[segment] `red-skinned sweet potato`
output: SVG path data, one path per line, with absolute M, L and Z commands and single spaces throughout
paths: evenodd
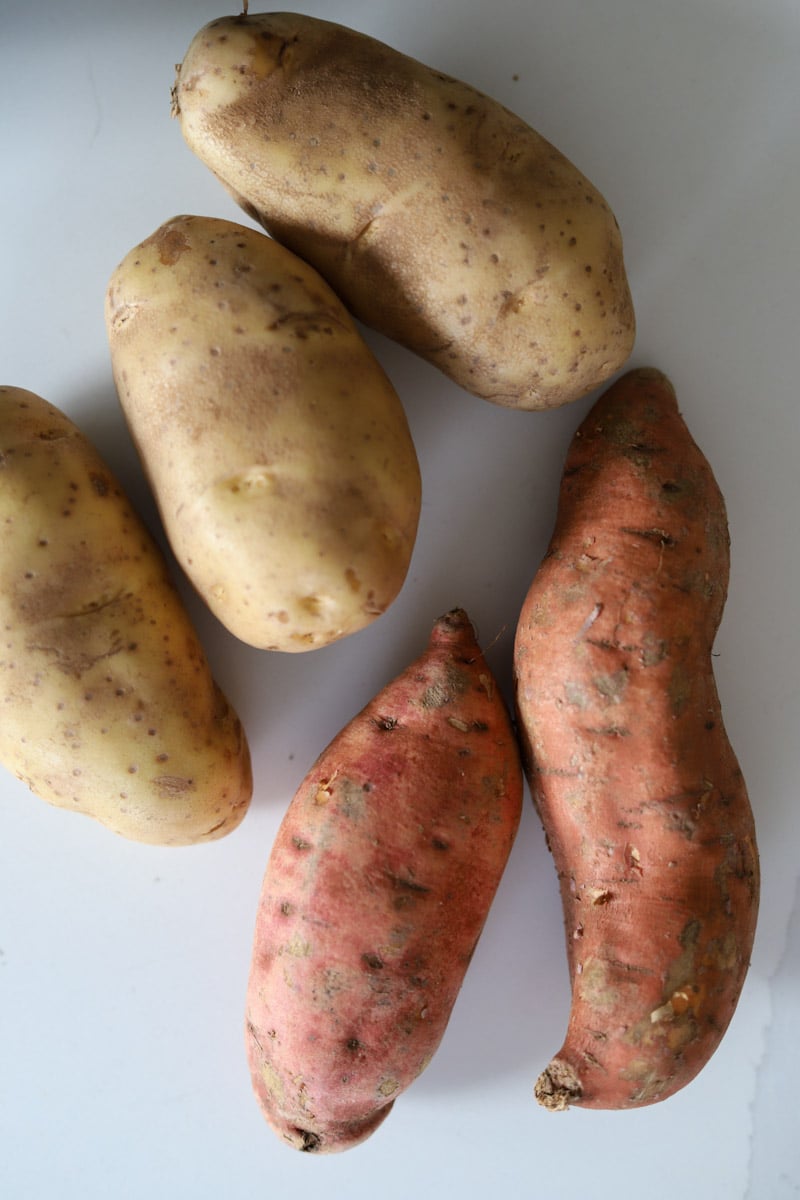
M 424 1070 L 440 1042 L 508 858 L 520 817 L 523 781 L 520 758 L 508 708 L 483 657 L 466 614 L 458 609 L 437 620 L 427 650 L 339 733 L 303 780 L 284 818 L 271 853 L 258 910 L 247 999 L 246 1042 L 255 1093 L 270 1127 L 293 1148 L 320 1153 L 344 1150 L 364 1140 L 384 1120 L 397 1096 Z
M 630 371 L 604 394 L 583 422 L 568 453 L 553 539 L 522 607 L 515 642 L 516 704 L 525 768 L 557 868 L 564 909 L 572 998 L 565 1043 L 536 1083 L 536 1098 L 547 1108 L 585 1107 L 620 1109 L 661 1101 L 691 1081 L 716 1049 L 736 1007 L 749 962 L 758 905 L 759 871 L 753 819 L 743 777 L 725 731 L 710 656 L 728 590 L 729 542 L 725 505 L 709 465 L 688 432 L 669 381 L 657 370 Z

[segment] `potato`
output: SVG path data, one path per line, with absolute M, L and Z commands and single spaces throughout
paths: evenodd
M 519 825 L 523 792 L 522 766 L 508 707 L 486 663 L 466 613 L 456 609 L 436 621 L 426 650 L 347 723 L 311 767 L 287 810 L 271 852 L 258 909 L 246 1006 L 246 1044 L 254 1091 L 266 1121 L 281 1140 L 297 1150 L 323 1154 L 349 1149 L 364 1141 L 385 1119 L 398 1096 L 422 1073 L 439 1046 L 508 859 Z
M 601 194 L 565 157 L 519 117 L 466 84 L 427 67 L 373 39 L 339 25 L 293 12 L 217 18 L 197 32 L 178 70 L 172 101 L 185 141 L 253 218 L 322 273 L 357 317 L 432 362 L 466 390 L 499 404 L 528 410 L 558 406 L 586 394 L 613 374 L 629 358 L 636 325 L 617 222 Z
M 315 271 L 261 232 L 215 218 L 181 216 L 167 222 L 128 255 L 112 275 L 105 312 L 114 374 L 124 412 L 151 482 L 172 548 L 197 590 L 223 624 L 240 640 L 266 650 L 311 650 L 362 629 L 387 609 L 401 588 L 408 569 L 419 519 L 421 482 L 415 449 L 401 401 L 341 303 Z
M 624 375 L 595 404 L 575 435 L 565 464 L 556 527 L 545 559 L 537 571 L 521 610 L 515 641 L 516 702 L 524 763 L 559 875 L 573 998 L 564 1044 L 539 1077 L 534 1093 L 545 1108 L 624 1109 L 662 1101 L 690 1082 L 714 1054 L 734 1013 L 749 966 L 759 902 L 759 863 L 753 814 L 741 770 L 725 730 L 710 655 L 727 594 L 729 539 L 724 501 L 710 467 L 679 413 L 675 391 L 662 372 L 644 368 Z
M 60 807 L 92 816 L 119 835 L 149 844 L 180 845 L 213 840 L 235 829 L 247 811 L 252 789 L 250 756 L 242 724 L 212 678 L 206 658 L 161 553 L 95 449 L 67 416 L 38 396 L 21 388 L 1 387 L 0 392 L 0 524 L 4 533 L 0 566 L 0 760 L 39 796 Z

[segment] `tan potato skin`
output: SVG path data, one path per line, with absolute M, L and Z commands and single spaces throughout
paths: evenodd
M 107 295 L 106 320 L 115 380 L 125 415 L 154 490 L 169 541 L 181 565 L 215 615 L 239 639 L 260 648 L 293 652 L 314 649 L 360 630 L 388 608 L 405 580 L 416 536 L 421 500 L 419 467 L 406 416 L 394 388 L 364 342 L 343 305 L 313 269 L 259 231 L 216 218 L 180 216 L 168 221 L 129 253 L 112 275 Z
M 600 193 L 559 151 L 501 104 L 371 38 L 336 24 L 292 12 L 217 18 L 196 34 L 178 70 L 172 101 L 186 142 L 246 210 L 277 238 L 316 267 L 361 320 L 426 358 L 468 391 L 502 405 L 527 409 L 549 408 L 569 402 L 603 383 L 627 360 L 634 342 L 635 322 L 617 221 Z
M 557 520 L 551 544 L 522 607 L 515 642 L 516 705 L 524 762 L 560 879 L 572 992 L 571 1011 L 564 1045 L 536 1083 L 536 1096 L 545 1107 L 628 1108 L 664 1100 L 695 1077 L 719 1044 L 735 1009 L 748 968 L 758 908 L 759 868 L 753 817 L 742 773 L 725 731 L 711 665 L 711 649 L 723 610 L 729 573 L 729 540 L 724 502 L 708 463 L 687 431 L 669 380 L 653 369 L 629 372 L 597 402 L 576 434 L 566 460 Z
M 397 1096 L 422 1072 L 438 1046 L 506 864 L 521 814 L 522 770 L 509 713 L 483 657 L 466 614 L 458 609 L 437 620 L 427 650 L 347 724 L 317 760 L 292 799 L 272 849 L 258 910 L 247 1000 L 246 1042 L 254 1089 L 266 1119 L 278 1137 L 299 1150 L 322 1153 L 345 1150 L 363 1141 L 384 1120 Z
M 0 527 L 3 537 L 0 571 L 0 761 L 42 798 L 59 807 L 89 815 L 125 838 L 152 844 L 181 845 L 213 840 L 235 829 L 247 811 L 252 789 L 250 756 L 242 724 L 212 678 L 203 650 L 170 578 L 164 558 L 99 455 L 78 428 L 55 407 L 26 389 L 0 386 Z

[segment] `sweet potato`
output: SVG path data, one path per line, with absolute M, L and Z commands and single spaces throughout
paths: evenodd
M 714 1053 L 732 1017 L 748 968 L 758 906 L 759 870 L 753 818 L 742 774 L 723 725 L 710 656 L 729 584 L 729 540 L 725 506 L 711 469 L 686 428 L 671 384 L 658 370 L 631 371 L 606 392 L 581 424 L 567 456 L 554 535 L 521 609 L 515 643 L 515 695 L 524 765 L 557 868 L 563 902 L 572 996 L 565 1043 L 536 1083 L 536 1098 L 546 1107 L 630 1108 L 663 1100 L 688 1083 Z
M 424 1070 L 440 1042 L 509 855 L 520 817 L 523 781 L 520 758 L 508 708 L 483 657 L 466 614 L 457 609 L 436 621 L 427 651 L 373 699 L 332 741 L 302 782 L 284 818 L 270 856 L 258 912 L 247 1000 L 246 1042 L 255 1093 L 269 1125 L 289 1146 L 319 1153 L 341 1151 L 362 1142 L 384 1120 L 397 1096 Z

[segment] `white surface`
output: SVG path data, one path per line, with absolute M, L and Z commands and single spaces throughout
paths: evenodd
M 218 677 L 245 720 L 253 751 L 257 794 L 238 831 L 210 847 L 168 851 L 126 843 L 85 819 L 50 808 L 3 771 L 0 855 L 0 1192 L 7 1200 L 183 1198 L 485 1196 L 607 1200 L 622 1195 L 780 1200 L 800 1194 L 800 1155 L 794 1087 L 800 1068 L 795 1016 L 800 1005 L 800 808 L 797 804 L 800 652 L 796 611 L 800 589 L 797 376 L 800 178 L 800 15 L 794 0 L 537 0 L 403 0 L 341 0 L 304 9 L 369 32 L 499 98 L 557 144 L 605 193 L 621 224 L 640 331 L 631 365 L 657 365 L 673 377 L 689 427 L 711 461 L 727 500 L 732 538 L 732 586 L 715 659 L 728 729 L 747 778 L 757 820 L 763 869 L 762 906 L 752 968 L 734 1020 L 716 1056 L 693 1084 L 667 1102 L 637 1112 L 548 1114 L 531 1099 L 534 1078 L 561 1041 L 569 998 L 555 875 L 530 803 L 494 908 L 439 1054 L 370 1141 L 344 1155 L 319 1160 L 284 1148 L 265 1125 L 251 1096 L 240 1028 L 255 906 L 272 835 L 301 776 L 340 725 L 421 649 L 434 618 L 454 604 L 467 607 L 506 689 L 515 616 L 550 533 L 563 452 L 590 399 L 548 415 L 513 413 L 473 399 L 404 351 L 368 334 L 406 404 L 422 467 L 425 493 L 420 533 L 407 585 L 393 607 L 371 630 L 309 655 L 269 656 L 236 643 L 183 587 Z M 173 67 L 202 23 L 235 8 L 206 0 L 40 0 L 33 6 L 3 0 L 0 42 L 1 249 L 0 382 L 31 388 L 68 412 L 94 440 L 155 529 L 155 517 L 112 390 L 102 311 L 107 276 L 129 249 L 176 212 L 194 212 L 246 220 L 184 144 L 168 109 Z

